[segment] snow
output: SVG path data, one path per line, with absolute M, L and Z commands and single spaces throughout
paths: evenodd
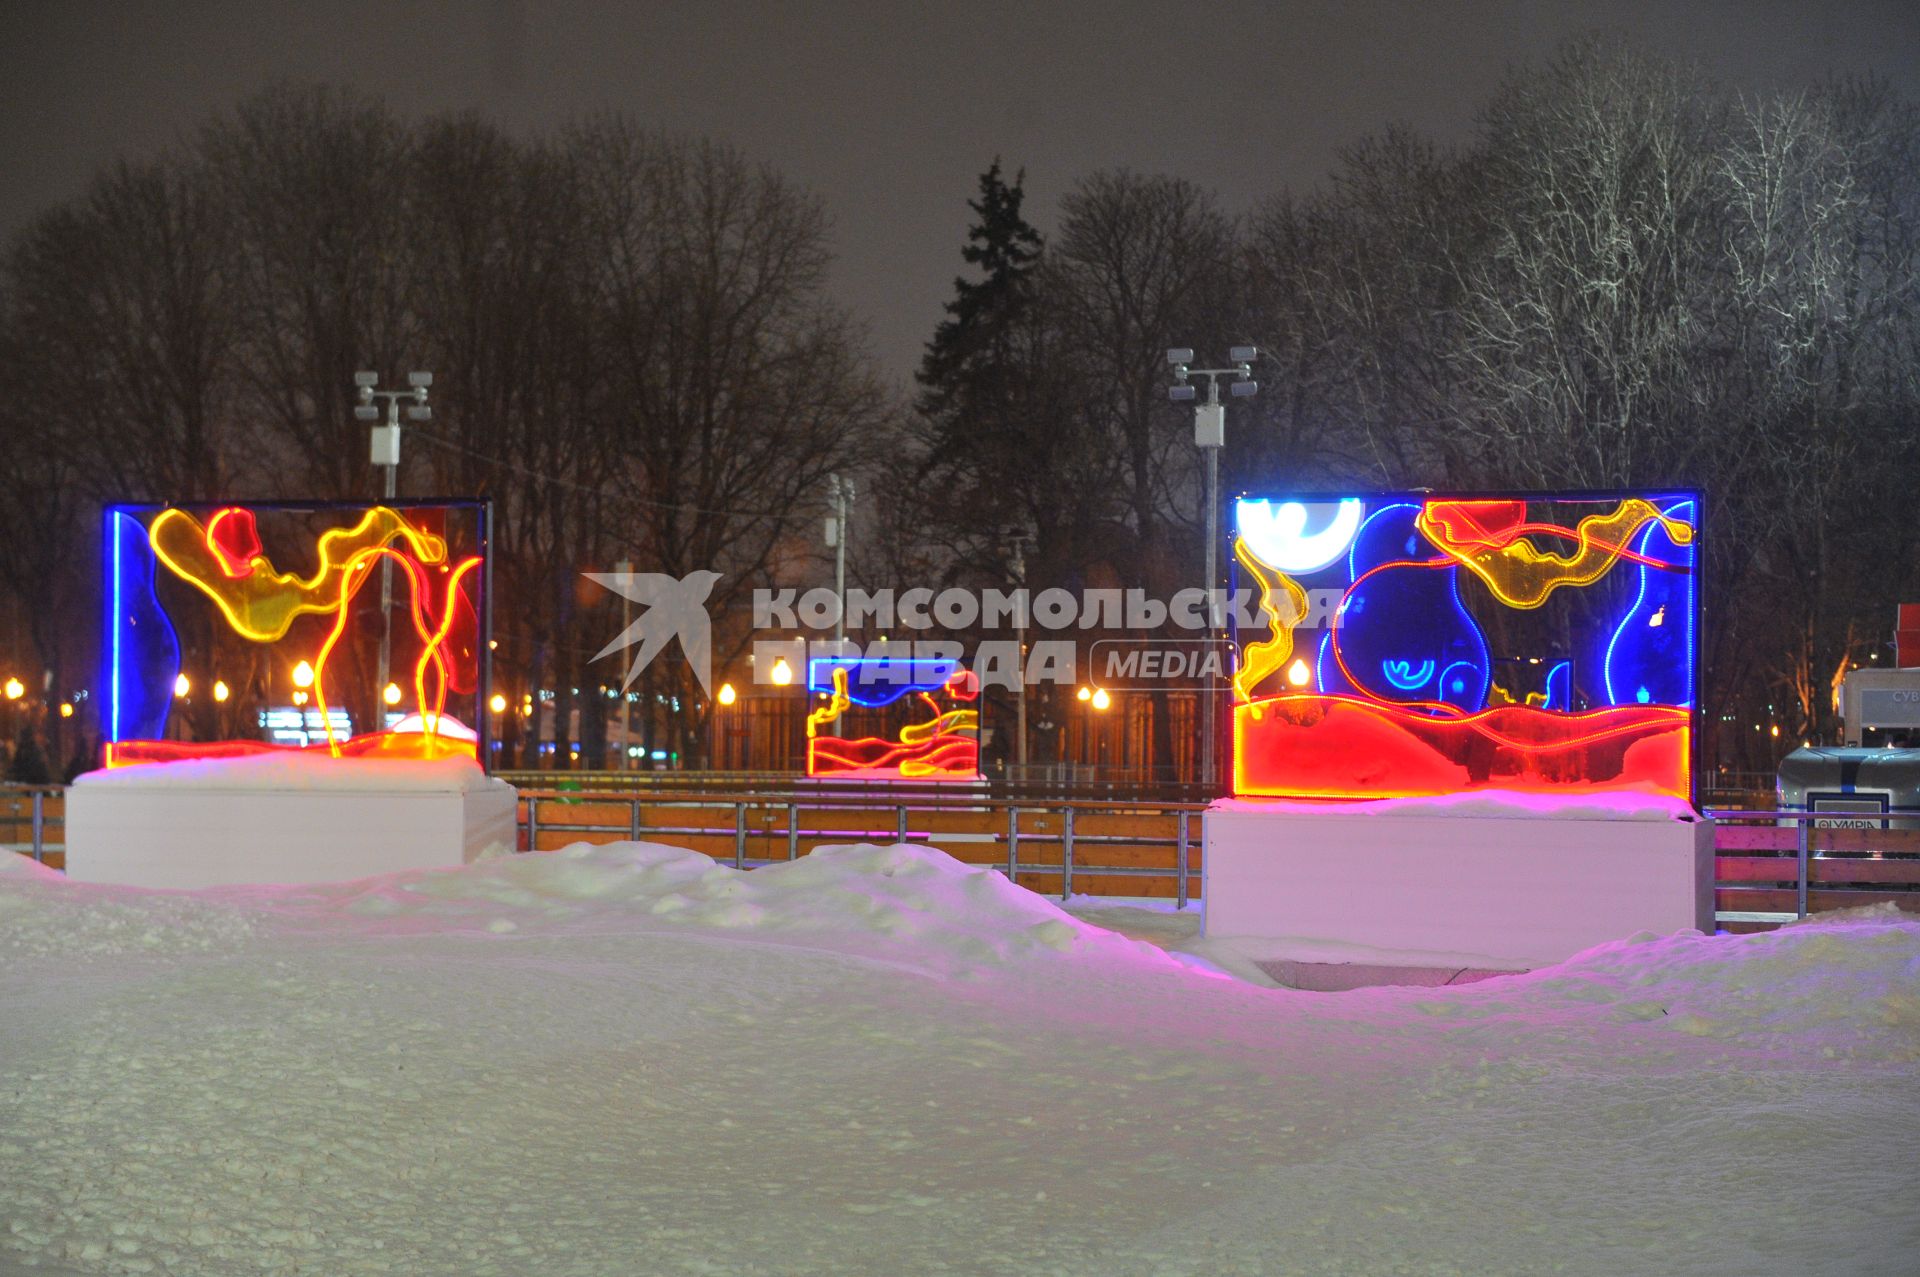
M 1438 796 L 1343 801 L 1236 798 L 1217 799 L 1210 809 L 1228 811 L 1294 811 L 1309 814 L 1366 814 L 1384 816 L 1445 816 L 1526 819 L 1681 821 L 1698 820 L 1698 815 L 1687 800 L 1662 793 L 1632 789 L 1589 792 L 1571 795 L 1490 789 Z
M 466 792 L 505 784 L 488 777 L 474 759 L 458 756 L 429 759 L 362 757 L 332 757 L 322 752 L 284 750 L 229 757 L 140 764 L 87 772 L 76 778 L 76 785 L 103 787 L 248 791 Z
M 1458 987 L 1313 994 L 1259 987 L 1165 948 L 1192 939 L 1192 913 L 1082 900 L 1075 909 L 1122 925 L 1122 936 L 928 848 L 852 846 L 744 874 L 683 850 L 622 843 L 332 885 L 161 893 L 76 884 L 20 859 L 0 870 L 0 1270 L 178 1274 L 1072 1273 L 1910 1273 L 1919 1247 L 1920 921 L 1883 908 L 1744 937 L 1632 936 L 1546 970 Z

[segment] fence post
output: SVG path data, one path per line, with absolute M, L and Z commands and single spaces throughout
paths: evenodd
M 1062 842 L 1063 854 L 1062 877 L 1062 896 L 1063 902 L 1070 898 L 1072 891 L 1074 856 L 1075 809 L 1070 804 L 1064 810 Z
M 1189 821 L 1189 813 L 1184 810 L 1178 813 L 1176 859 L 1177 886 L 1176 895 L 1176 907 L 1183 910 L 1188 902 Z
M 1018 828 L 1018 807 L 1010 806 L 1007 813 L 1007 876 L 1010 882 L 1017 883 L 1018 856 L 1017 851 L 1019 833 Z
M 1810 828 L 1811 820 L 1803 817 L 1797 821 L 1797 906 L 1798 916 L 1803 920 L 1809 914 Z
M 527 829 L 527 849 L 529 853 L 538 851 L 537 843 L 539 830 L 538 817 L 538 796 L 529 794 L 526 799 L 527 809 L 526 825 Z
M 641 828 L 640 800 L 637 796 L 630 801 L 629 841 L 640 842 Z
M 798 824 L 798 814 L 799 806 L 796 801 L 789 800 L 787 807 L 788 820 L 787 825 L 787 848 L 789 861 L 797 860 L 797 854 L 799 837 Z
M 45 852 L 44 831 L 44 791 L 35 790 L 31 797 L 31 830 L 33 857 L 36 862 L 44 863 Z
M 744 869 L 747 833 L 746 808 L 745 801 L 736 801 L 735 841 L 734 864 L 737 869 Z
M 897 807 L 896 833 L 897 841 L 905 843 L 908 833 L 908 823 L 907 808 L 902 805 Z

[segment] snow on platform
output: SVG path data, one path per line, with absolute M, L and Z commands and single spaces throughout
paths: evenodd
M 1458 987 L 1299 994 L 1228 977 L 1206 961 L 1090 925 L 998 876 L 920 847 L 844 847 L 745 874 L 683 850 L 619 843 L 327 886 L 168 893 L 73 883 L 21 859 L 0 868 L 0 1270 L 109 1274 L 852 1274 L 1907 1273 L 1920 1246 L 1920 921 L 1877 910 L 1746 937 L 1632 936 L 1539 971 Z M 1134 936 L 1196 945 L 1186 915 L 1145 918 L 1104 905 Z

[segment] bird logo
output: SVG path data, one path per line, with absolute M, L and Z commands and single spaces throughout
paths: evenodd
M 591 659 L 596 661 L 615 652 L 637 646 L 625 676 L 623 688 L 630 688 L 642 671 L 652 662 L 670 640 L 677 637 L 683 652 L 703 690 L 710 690 L 711 662 L 711 620 L 705 604 L 722 574 L 709 570 L 696 570 L 681 578 L 653 572 L 586 573 L 587 578 L 639 605 L 640 614 L 625 630 Z

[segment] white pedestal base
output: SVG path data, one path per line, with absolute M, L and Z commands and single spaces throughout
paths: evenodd
M 516 791 L 502 781 L 467 790 L 246 790 L 78 785 L 69 790 L 66 807 L 66 871 L 69 879 L 156 888 L 196 888 L 224 885 L 344 881 L 405 870 L 457 866 L 473 861 L 492 843 L 513 849 L 516 839 Z
M 1347 811 L 1318 812 L 1292 804 L 1266 811 L 1244 801 L 1227 801 L 1204 816 L 1204 931 L 1207 936 L 1331 942 L 1396 952 L 1482 956 L 1501 968 L 1526 969 L 1553 964 L 1585 949 L 1644 930 L 1663 934 L 1690 928 L 1714 931 L 1714 836 L 1711 821 L 1412 815 Z

